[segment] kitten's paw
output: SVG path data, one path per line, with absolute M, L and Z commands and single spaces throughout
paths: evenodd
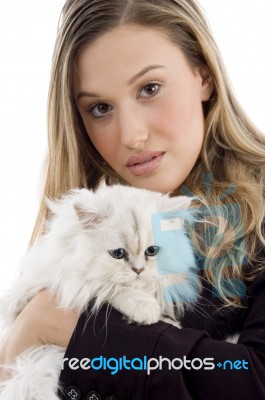
M 162 321 L 166 323 L 170 324 L 180 329 L 182 328 L 180 321 L 174 320 L 170 319 L 172 318 L 166 317 L 162 317 L 161 320 Z
M 126 308 L 125 315 L 129 318 L 129 322 L 133 321 L 138 323 L 147 325 L 155 323 L 159 321 L 161 317 L 161 308 L 158 302 L 154 299 L 149 299 L 151 300 L 146 300 L 130 301 L 126 304 Z
M 233 334 L 235 335 L 231 335 L 227 336 L 225 340 L 226 340 L 226 342 L 237 344 L 238 343 L 239 335 L 240 334 Z

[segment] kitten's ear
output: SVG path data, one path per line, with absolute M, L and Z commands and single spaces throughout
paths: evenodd
M 69 205 L 76 197 L 76 196 L 80 196 L 83 193 L 87 193 L 88 191 L 89 190 L 75 188 L 77 189 L 72 189 L 67 192 L 63 195 L 55 199 L 45 196 L 44 200 L 47 207 L 51 214 L 56 215 L 60 215 L 65 206 Z
M 77 203 L 74 204 L 74 209 L 80 221 L 85 229 L 89 229 L 95 225 L 100 224 L 106 217 L 103 213 L 98 210 L 87 210 Z
M 58 206 L 58 202 L 48 197 L 46 197 L 44 198 L 45 204 L 46 204 L 48 209 L 51 214 L 57 214 L 58 210 L 57 212 Z

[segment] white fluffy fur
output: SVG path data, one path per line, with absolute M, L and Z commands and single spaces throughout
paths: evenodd
M 32 348 L 23 353 L 17 360 L 15 364 L 9 366 L 9 371 L 12 378 L 5 382 L 1 383 L 1 387 L 0 398 L 8 400 L 58 400 L 57 392 L 58 390 L 58 381 L 63 359 L 65 349 L 51 345 L 47 345 L 47 346 Z
M 155 257 L 145 257 L 144 253 L 148 246 L 154 245 L 152 232 L 151 213 L 187 209 L 190 205 L 191 199 L 184 196 L 174 198 L 154 192 L 116 185 L 112 187 L 103 187 L 94 192 L 84 189 L 71 191 L 57 202 L 46 200 L 53 216 L 47 225 L 47 232 L 26 255 L 22 263 L 21 275 L 17 279 L 8 295 L 1 304 L 7 327 L 28 302 L 41 290 L 45 288 L 58 297 L 59 307 L 77 309 L 80 313 L 93 301 L 95 311 L 103 302 L 108 302 L 126 316 L 128 320 L 144 324 L 154 323 L 161 319 L 169 317 L 178 325 L 177 318 L 183 311 L 184 294 L 180 294 L 181 301 L 174 305 L 172 301 L 164 302 L 164 289 L 182 279 L 192 293 L 198 290 L 198 283 L 193 252 L 183 231 L 184 240 L 190 251 L 178 254 L 183 270 L 179 273 L 158 274 Z M 18 358 L 16 364 L 10 368 L 14 371 L 12 379 L 0 385 L 0 400 L 28 400 L 57 399 L 57 385 L 63 350 L 54 346 L 32 349 Z M 123 248 L 128 252 L 128 260 L 112 258 L 108 250 Z M 132 268 L 144 269 L 138 275 Z

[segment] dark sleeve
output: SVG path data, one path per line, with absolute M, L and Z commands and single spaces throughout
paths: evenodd
M 251 400 L 249 399 L 261 400 L 265 400 L 265 274 L 263 274 L 255 279 L 251 287 L 252 303 L 237 344 L 233 344 L 222 341 L 205 338 L 199 341 L 189 354 L 190 358 L 201 358 L 210 357 L 214 358 L 216 367 L 210 371 L 205 369 L 185 371 L 187 382 L 188 383 L 192 394 L 196 400 L 204 400 L 212 398 L 216 400 L 230 399 Z
M 186 329 L 184 334 L 178 335 L 181 330 L 163 322 L 150 325 L 127 324 L 120 313 L 114 309 L 108 312 L 108 307 L 104 305 L 95 317 L 86 312 L 81 315 L 74 333 L 66 350 L 64 366 L 60 375 L 59 382 L 61 389 L 59 393 L 60 398 L 68 400 L 72 398 L 66 393 L 73 393 L 78 400 L 86 400 L 91 397 L 87 394 L 92 393 L 91 398 L 105 400 L 109 395 L 118 400 L 153 400 L 172 399 L 177 392 L 182 400 L 193 400 L 185 381 L 181 369 L 177 370 L 164 368 L 148 373 L 147 362 L 154 358 L 159 359 L 159 356 L 172 358 L 173 354 L 181 358 L 190 353 L 195 345 L 204 337 L 208 336 L 206 332 Z M 90 368 L 85 370 L 78 367 L 83 358 L 89 359 L 92 366 L 92 359 L 98 369 Z M 74 369 L 69 367 L 69 360 L 72 360 Z M 130 363 L 125 365 L 123 361 L 125 357 Z M 112 369 L 116 363 L 117 370 Z
M 231 344 L 224 341 L 211 339 L 205 331 L 189 328 L 179 329 L 163 322 L 147 326 L 126 323 L 122 318 L 121 314 L 113 309 L 109 315 L 105 305 L 95 317 L 89 318 L 89 314 L 83 313 L 79 320 L 74 334 L 66 351 L 66 358 L 73 358 L 80 359 L 87 357 L 91 360 L 99 357 L 120 359 L 124 356 L 131 360 L 137 358 L 136 364 L 143 367 L 135 370 L 120 368 L 118 372 L 112 375 L 109 369 L 92 370 L 70 369 L 66 365 L 60 376 L 60 382 L 64 389 L 72 385 L 79 388 L 82 394 L 81 400 L 86 399 L 86 393 L 92 390 L 96 390 L 101 394 L 103 399 L 109 395 L 115 395 L 118 400 L 156 400 L 176 398 L 183 400 L 207 400 L 212 398 L 216 400 L 232 400 L 236 399 L 245 400 L 265 400 L 265 275 L 254 281 L 251 289 L 252 293 L 252 303 L 241 334 L 238 344 Z M 148 372 L 141 361 L 145 358 L 154 360 L 151 365 L 155 365 L 155 359 L 160 361 L 159 367 Z

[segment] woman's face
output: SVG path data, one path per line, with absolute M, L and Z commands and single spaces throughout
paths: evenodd
M 181 50 L 167 38 L 165 34 L 156 29 L 143 27 L 136 25 L 125 25 L 109 31 L 83 49 L 77 60 L 74 71 L 74 95 L 85 126 L 92 143 L 108 164 L 126 181 L 133 186 L 163 192 L 170 192 L 180 187 L 192 169 L 201 151 L 204 132 L 204 122 L 202 102 L 208 100 L 212 91 L 212 81 L 206 68 L 195 69 L 191 68 Z

